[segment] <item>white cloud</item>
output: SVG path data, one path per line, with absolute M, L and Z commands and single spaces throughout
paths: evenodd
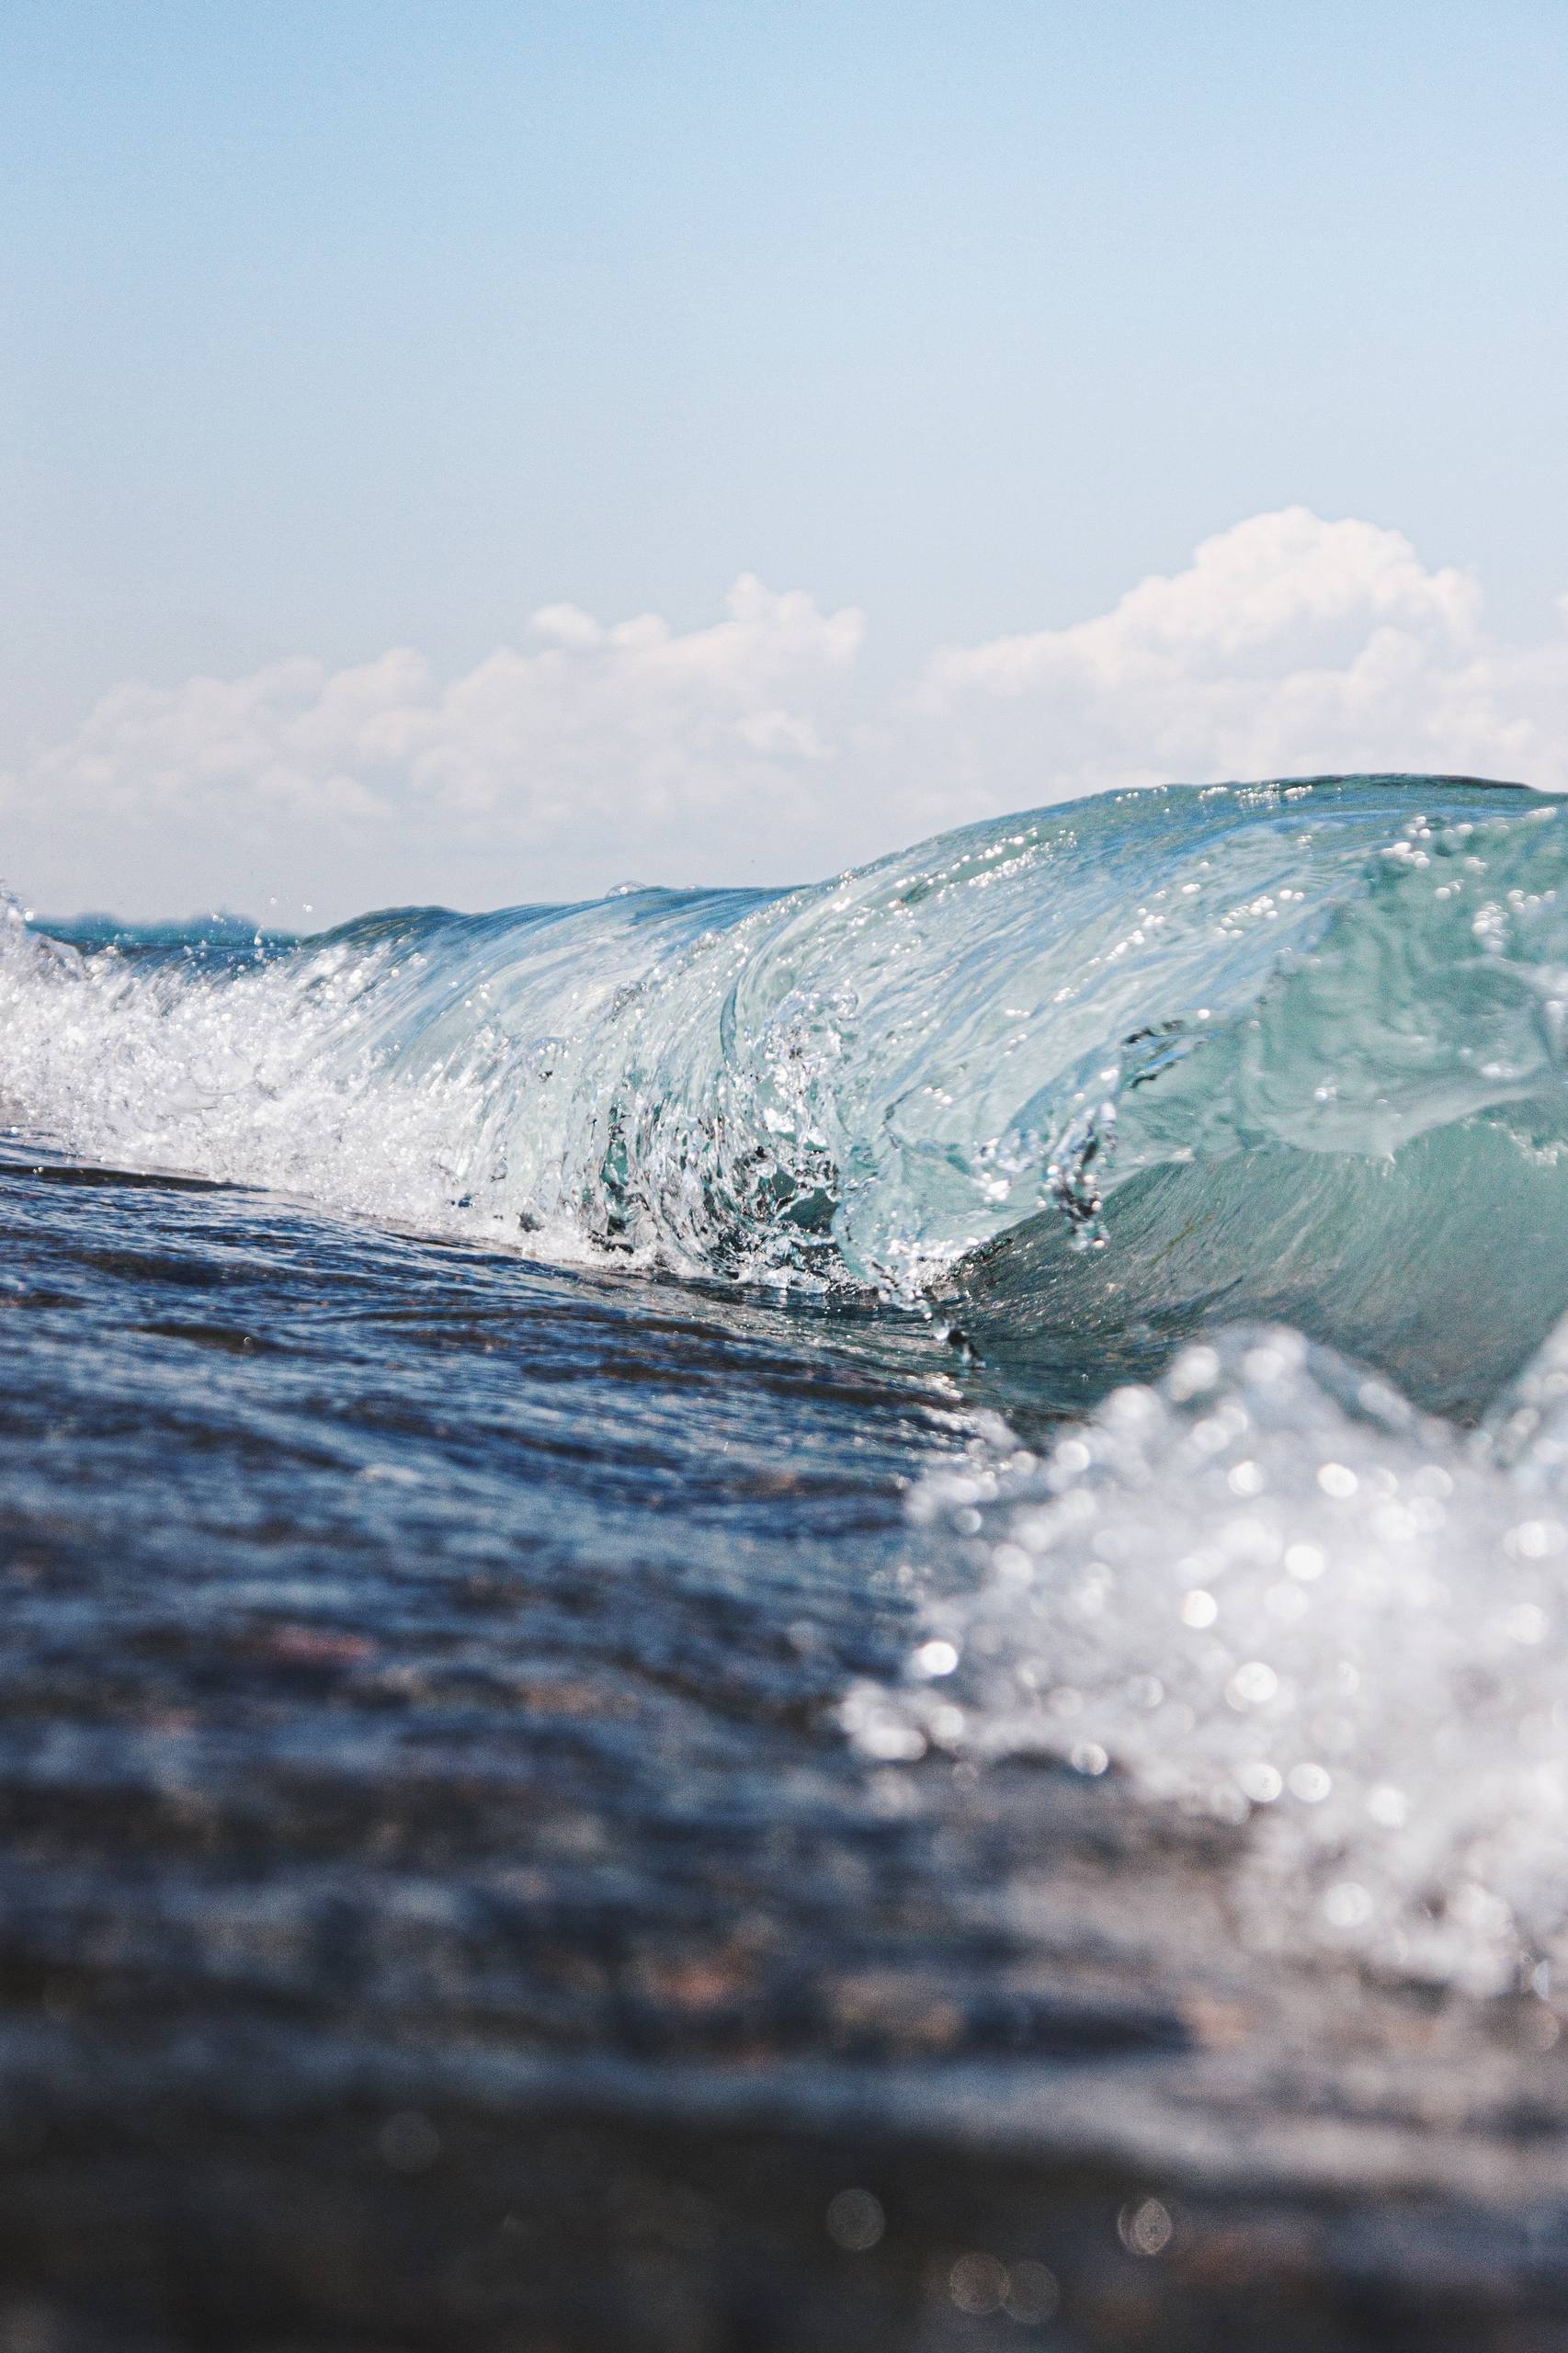
M 105 699 L 69 740 L 42 753 L 7 784 L 11 806 L 25 799 L 109 815 L 134 810 L 202 816 L 221 805 L 234 823 L 375 819 L 426 807 L 459 819 L 479 816 L 535 834 L 599 816 L 674 817 L 746 792 L 755 761 L 819 756 L 812 715 L 834 679 L 854 662 L 863 625 L 854 610 L 824 616 L 808 595 L 774 594 L 748 576 L 732 589 L 724 620 L 683 635 L 653 615 L 607 629 L 569 606 L 536 614 L 525 649 L 501 648 L 465 675 L 443 685 L 418 654 L 403 649 L 335 674 L 312 658 L 280 662 L 233 682 L 198 677 L 170 690 L 126 686 Z
M 1568 782 L 1568 631 L 1536 649 L 1498 646 L 1485 636 L 1478 584 L 1454 569 L 1426 570 L 1403 535 L 1354 520 L 1329 524 L 1297 507 L 1254 518 L 1204 542 L 1183 573 L 1144 580 L 1106 615 L 1070 628 L 1017 636 L 937 655 L 912 700 L 918 716 L 948 741 L 954 777 L 989 806 L 1039 779 L 1048 797 L 1163 778 L 1191 780 L 1376 768 L 1479 772 L 1557 787 Z
M 652 615 L 608 627 L 569 605 L 536 613 L 525 641 L 445 681 L 411 650 L 335 673 L 309 657 L 281 662 L 237 680 L 197 678 L 169 690 L 127 686 L 106 698 L 67 741 L 38 751 L 0 780 L 0 866 L 51 906 L 112 902 L 146 910 L 222 900 L 292 916 L 305 896 L 342 912 L 388 899 L 447 897 L 472 904 L 600 889 L 630 871 L 658 881 L 801 878 L 968 817 L 1123 783 L 1381 767 L 1467 770 L 1568 787 L 1568 628 L 1530 648 L 1488 639 L 1477 583 L 1453 569 L 1428 569 L 1400 533 L 1294 510 L 1255 517 L 1204 542 L 1183 572 L 1142 582 L 1109 612 L 1074 626 L 940 652 L 892 708 L 872 709 L 858 674 L 862 618 L 742 578 L 716 624 L 682 632 Z

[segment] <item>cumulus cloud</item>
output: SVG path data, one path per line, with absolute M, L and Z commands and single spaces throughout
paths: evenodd
M 1371 768 L 1464 770 L 1568 788 L 1568 628 L 1525 648 L 1488 638 L 1478 584 L 1452 568 L 1429 569 L 1399 532 L 1293 509 L 1249 519 L 1203 542 L 1184 571 L 1145 580 L 1096 619 L 937 653 L 899 697 L 877 709 L 860 675 L 862 616 L 742 578 L 715 623 L 682 632 L 653 615 L 608 627 L 569 605 L 537 612 L 523 642 L 447 680 L 412 650 L 335 672 L 310 657 L 280 662 L 242 678 L 118 688 L 64 742 L 38 750 L 0 780 L 0 864 L 51 905 L 127 902 L 142 908 L 280 897 L 285 917 L 311 895 L 336 914 L 387 899 L 445 897 L 470 904 L 597 890 L 631 872 L 654 881 L 801 879 L 969 817 L 1116 785 Z
M 1415 769 L 1489 774 L 1558 788 L 1568 782 L 1568 629 L 1537 648 L 1501 646 L 1486 637 L 1479 585 L 1455 569 L 1427 570 L 1403 534 L 1351 519 L 1330 524 L 1300 507 L 1253 518 L 1205 541 L 1181 574 L 1145 579 L 1105 615 L 1076 625 L 939 653 L 913 697 L 914 710 L 947 742 L 952 784 L 991 804 L 999 786 L 1016 793 L 1038 775 L 1047 798 L 1167 778 L 1195 781 L 1359 769 Z
M 536 613 L 522 647 L 502 647 L 462 676 L 443 682 L 420 654 L 404 649 L 335 673 L 311 657 L 279 662 L 236 680 L 197 677 L 167 690 L 128 685 L 107 697 L 67 741 L 42 750 L 0 783 L 0 813 L 11 830 L 91 825 L 98 836 L 139 829 L 162 835 L 176 869 L 229 853 L 238 872 L 214 870 L 213 886 L 230 897 L 256 867 L 308 877 L 359 864 L 382 892 L 430 896 L 429 858 L 449 872 L 502 852 L 505 872 L 519 881 L 585 864 L 612 881 L 619 850 L 666 848 L 713 817 L 799 798 L 829 756 L 824 731 L 836 722 L 835 699 L 860 646 L 862 618 L 851 609 L 827 615 L 804 593 L 775 594 L 748 575 L 732 588 L 722 620 L 682 634 L 653 615 L 607 627 L 568 605 Z M 102 898 L 115 887 L 108 872 L 88 891 Z

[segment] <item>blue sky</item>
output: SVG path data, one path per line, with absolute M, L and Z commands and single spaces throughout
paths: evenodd
M 999 0 L 537 6 L 487 0 L 12 0 L 0 30 L 0 767 L 23 783 L 111 689 L 242 676 L 294 655 L 339 670 L 411 645 L 448 676 L 517 641 L 536 608 L 569 603 L 609 621 L 653 610 L 680 633 L 712 623 L 738 574 L 866 613 L 858 692 L 895 694 L 937 648 L 1080 622 L 1244 518 L 1298 506 L 1405 533 L 1426 563 L 1479 576 L 1493 631 L 1535 640 L 1567 579 L 1568 16 L 1558 0 L 1299 6 Z

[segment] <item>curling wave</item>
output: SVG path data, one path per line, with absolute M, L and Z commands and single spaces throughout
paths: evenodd
M 1393 1370 L 1423 1404 L 1473 1415 L 1568 1305 L 1563 1049 L 1568 1028 L 1568 828 L 1557 801 L 1460 779 L 1366 779 L 1126 793 L 966 829 L 821 886 L 788 892 L 625 890 L 597 904 L 472 915 L 400 910 L 300 943 L 222 948 L 135 936 L 51 940 L 13 919 L 0 961 L 0 1099 L 14 1131 L 82 1155 L 267 1186 L 403 1223 L 507 1238 L 538 1254 L 615 1251 L 687 1273 L 865 1286 L 937 1303 L 992 1356 L 1094 1387 L 1149 1365 L 1214 1313 L 1276 1316 Z

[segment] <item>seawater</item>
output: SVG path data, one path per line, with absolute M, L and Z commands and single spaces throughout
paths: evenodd
M 1367 778 L 1126 794 L 984 824 L 794 892 L 623 891 L 587 907 L 392 911 L 300 942 L 234 925 L 49 924 L 11 901 L 0 939 L 1 1533 L 7 1596 L 0 1745 L 6 2325 L 50 2344 L 744 2346 L 1208 2345 L 1263 2314 L 1269 2344 L 1490 2343 L 1568 2312 L 1568 2194 L 1554 2151 L 1568 2105 L 1556 2002 L 1568 1955 L 1568 819 L 1556 801 L 1462 779 Z

